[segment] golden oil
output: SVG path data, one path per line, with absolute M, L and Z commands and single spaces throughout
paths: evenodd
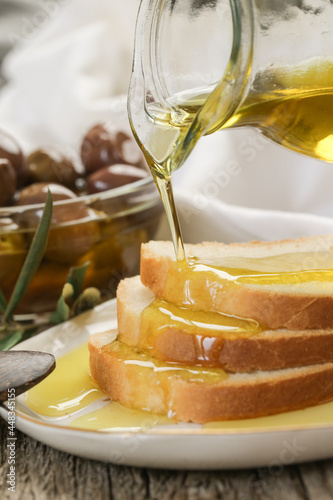
M 233 115 L 226 117 L 218 115 L 218 110 L 220 84 L 212 91 L 211 87 L 196 94 L 185 92 L 172 97 L 169 101 L 168 112 L 155 102 L 147 104 L 147 112 L 154 121 L 154 132 L 146 144 L 140 144 L 154 177 L 162 198 L 169 223 L 178 261 L 185 258 L 183 243 L 171 186 L 171 173 L 183 164 L 202 135 L 229 128 L 252 126 L 260 130 L 264 135 L 285 147 L 328 162 L 333 162 L 333 64 L 329 61 L 317 59 L 306 65 L 267 70 L 257 75 L 248 92 L 241 102 Z

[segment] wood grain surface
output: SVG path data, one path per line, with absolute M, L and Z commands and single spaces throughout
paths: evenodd
M 104 499 L 121 500 L 255 500 L 333 500 L 333 459 L 320 462 L 284 467 L 276 471 L 263 468 L 254 470 L 232 471 L 210 471 L 206 472 L 154 470 L 120 466 L 84 459 L 58 451 L 41 444 L 16 430 L 16 493 L 9 492 L 7 483 L 8 463 L 6 446 L 7 436 L 7 423 L 0 418 L 0 500 L 52 500 L 56 499 L 65 500 L 100 500 Z

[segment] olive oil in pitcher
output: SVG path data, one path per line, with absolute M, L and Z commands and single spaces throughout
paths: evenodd
M 202 135 L 230 128 L 249 126 L 255 127 L 264 135 L 287 148 L 327 162 L 333 162 L 333 35 L 331 28 L 333 21 L 333 3 L 323 2 L 319 11 L 308 11 L 302 4 L 296 6 L 291 1 L 282 7 L 277 4 L 265 3 L 254 0 L 218 0 L 198 4 L 188 0 L 142 0 L 138 19 L 134 61 L 128 108 L 132 129 L 153 174 L 165 207 L 178 260 L 185 258 L 179 223 L 172 193 L 171 174 L 183 164 Z M 214 29 L 224 30 L 227 4 L 230 8 L 233 29 L 230 35 L 233 39 L 229 60 L 218 82 L 200 85 L 205 78 L 203 67 L 218 66 L 219 56 L 212 43 L 207 47 L 212 50 L 200 51 L 201 57 L 192 47 L 197 37 L 197 18 L 202 18 L 207 40 L 215 40 Z M 192 40 L 181 38 L 182 30 L 194 25 Z M 220 26 L 213 23 L 219 16 L 221 20 Z M 186 55 L 194 60 L 188 65 Z

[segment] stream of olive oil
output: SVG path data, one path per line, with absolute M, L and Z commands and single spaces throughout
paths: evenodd
M 147 111 L 154 121 L 155 130 L 148 143 L 141 146 L 154 177 L 163 201 L 171 231 L 173 242 L 178 260 L 184 260 L 185 255 L 179 222 L 172 192 L 171 173 L 180 167 L 185 161 L 202 135 L 233 127 L 253 126 L 257 128 L 266 136 L 285 147 L 328 162 L 333 162 L 333 64 L 329 61 L 317 59 L 306 65 L 267 71 L 256 77 L 246 97 L 239 105 L 235 113 L 230 117 L 218 116 L 218 105 L 221 100 L 222 83 L 218 84 L 213 92 L 209 89 L 198 94 L 187 92 L 177 95 L 169 100 L 169 107 L 167 111 L 155 102 L 148 104 Z
M 157 426 L 175 424 L 175 420 L 146 411 L 132 410 L 114 402 L 109 402 L 107 397 L 93 382 L 89 374 L 89 353 L 86 343 L 58 358 L 55 370 L 44 380 L 26 393 L 26 403 L 34 411 L 42 416 L 64 418 L 70 416 L 75 418 L 70 421 L 70 427 L 88 430 L 98 430 L 102 431 L 115 430 L 148 431 Z M 266 427 L 284 427 L 310 425 L 333 425 L 333 402 L 305 409 L 267 417 L 234 421 L 205 423 L 204 428 L 238 429 L 245 428 L 261 429 Z M 99 409 L 89 411 L 89 405 L 98 400 L 102 400 L 103 404 Z M 52 423 L 59 423 L 58 419 L 49 421 Z M 83 409 L 88 410 L 82 414 Z

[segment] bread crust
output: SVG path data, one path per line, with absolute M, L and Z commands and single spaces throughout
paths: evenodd
M 126 362 L 126 358 L 110 348 L 106 352 L 100 347 L 99 334 L 91 336 L 89 343 L 91 373 L 93 378 L 111 399 L 132 408 L 141 409 L 147 408 L 156 413 L 175 416 L 179 420 L 187 422 L 203 423 L 216 420 L 229 420 L 259 417 L 299 409 L 333 400 L 333 363 L 268 373 L 264 375 L 244 376 L 232 375 L 225 379 L 215 383 L 200 382 L 174 375 L 162 379 L 160 373 L 149 366 L 140 366 Z
M 203 336 L 198 340 L 193 335 L 170 329 L 161 334 L 154 345 L 150 350 L 150 354 L 158 359 L 168 362 L 175 362 L 185 365 L 192 365 L 221 368 L 228 372 L 236 373 L 251 372 L 262 370 L 267 371 L 313 365 L 329 362 L 333 362 L 333 332 L 328 336 L 324 331 L 314 337 L 305 337 L 301 334 L 286 338 L 281 330 L 281 335 L 272 337 L 260 335 L 248 338 L 230 339 L 217 338 L 213 339 Z M 204 350 L 203 346 L 208 339 L 210 348 Z M 139 344 L 142 349 L 147 347 Z
M 319 329 L 326 329 L 333 328 L 333 295 L 323 295 L 292 292 L 268 289 L 264 286 L 253 286 L 241 285 L 220 293 L 212 294 L 210 303 L 200 302 L 195 307 L 201 310 L 223 312 L 253 319 L 271 329 L 280 329 L 284 328 L 292 330 Z M 207 251 L 211 254 L 216 253 L 218 257 L 234 255 L 246 255 L 252 257 L 286 253 L 286 252 L 309 251 L 317 252 L 317 256 L 332 248 L 333 235 L 323 237 L 303 238 L 296 240 L 284 240 L 280 242 L 271 242 L 265 243 L 255 242 L 225 245 L 221 243 L 206 243 L 198 245 L 185 245 L 186 255 L 203 256 Z M 140 274 L 142 283 L 152 291 L 155 296 L 170 301 L 165 285 L 170 267 L 174 259 L 173 251 L 169 242 L 150 242 L 141 246 L 141 265 Z M 202 283 L 203 295 L 208 295 L 210 284 L 204 277 Z M 178 297 L 173 291 L 172 301 L 178 306 L 182 305 L 181 292 Z
M 260 370 L 273 370 L 324 363 L 333 362 L 333 330 L 293 331 L 280 330 L 276 331 L 265 331 L 249 337 L 239 334 L 231 338 L 222 334 L 211 336 L 206 335 L 202 332 L 196 336 L 186 330 L 186 326 L 181 330 L 171 327 L 161 330 L 159 334 L 149 336 L 149 340 L 140 336 L 140 330 L 144 327 L 146 331 L 152 328 L 149 323 L 149 316 L 145 315 L 143 320 L 142 312 L 151 303 L 154 298 L 153 294 L 142 285 L 139 276 L 122 280 L 118 287 L 117 294 L 117 310 L 119 337 L 122 342 L 146 350 L 154 357 L 162 361 L 175 362 L 182 364 L 221 368 L 229 372 L 250 372 Z M 142 321 L 147 322 L 144 326 Z

